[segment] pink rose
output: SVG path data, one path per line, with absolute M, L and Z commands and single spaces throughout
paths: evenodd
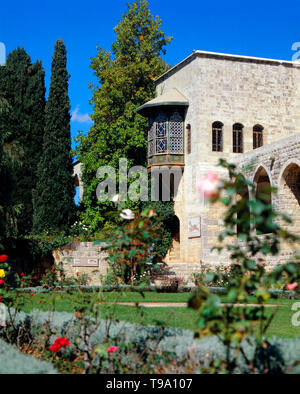
M 292 291 L 296 289 L 298 285 L 298 284 L 299 283 L 295 282 L 291 284 L 289 284 L 286 286 L 288 290 L 292 290 Z
M 112 346 L 113 347 L 109 347 L 106 351 L 109 353 L 113 353 L 118 351 L 118 347 Z
M 208 199 L 213 197 L 217 195 L 218 189 L 218 185 L 220 180 L 218 175 L 215 173 L 211 171 L 209 171 L 207 175 L 204 177 L 199 179 L 197 183 L 197 189 L 199 194 L 205 198 L 203 199 Z

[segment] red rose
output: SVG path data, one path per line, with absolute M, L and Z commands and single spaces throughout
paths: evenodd
M 49 347 L 49 348 L 51 351 L 56 352 L 60 351 L 60 347 L 61 348 L 58 344 L 54 344 Z
M 39 278 L 36 276 L 34 276 L 34 279 L 37 280 Z
M 8 256 L 3 254 L 4 255 L 0 255 L 0 262 L 5 262 L 6 261 Z
M 0 285 L 3 285 L 5 283 L 4 280 L 1 279 L 0 281 Z
M 55 343 L 61 345 L 59 346 L 64 347 L 69 346 L 70 342 L 66 337 L 62 338 L 57 338 L 55 341 Z
M 2 301 L 2 294 L 0 294 L 0 304 Z
M 70 345 L 70 341 L 66 339 L 68 338 L 65 337 L 63 338 L 61 338 L 60 343 L 61 346 L 64 347 L 68 347 Z
M 34 296 L 34 293 L 31 293 L 31 296 Z
M 55 339 L 54 344 L 55 345 L 59 346 L 60 347 L 66 347 L 70 345 L 70 341 L 65 337 L 61 338 L 63 337 L 59 337 Z
M 20 275 L 22 278 L 24 275 L 23 271 Z

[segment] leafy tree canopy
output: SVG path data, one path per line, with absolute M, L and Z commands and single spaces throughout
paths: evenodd
M 93 93 L 91 101 L 94 107 L 94 112 L 91 117 L 94 123 L 87 136 L 80 134 L 77 140 L 78 145 L 77 152 L 78 158 L 84 165 L 83 179 L 84 185 L 84 199 L 82 209 L 82 218 L 94 231 L 102 227 L 107 218 L 106 214 L 112 207 L 111 203 L 98 202 L 96 196 L 96 188 L 99 182 L 96 176 L 97 169 L 104 165 L 109 165 L 115 168 L 118 174 L 119 158 L 128 158 L 128 168 L 134 165 L 146 165 L 147 152 L 147 121 L 136 112 L 137 108 L 147 101 L 155 97 L 155 89 L 154 80 L 169 68 L 161 57 L 165 52 L 165 47 L 173 38 L 166 37 L 161 28 L 161 20 L 151 14 L 146 0 L 136 0 L 131 5 L 127 4 L 127 11 L 123 14 L 123 18 L 115 28 L 116 40 L 113 44 L 110 52 L 98 47 L 96 57 L 92 58 L 91 66 L 98 80 L 98 84 L 90 86 Z M 137 206 L 133 203 L 129 203 L 132 209 Z

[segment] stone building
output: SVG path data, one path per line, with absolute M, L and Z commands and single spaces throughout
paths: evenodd
M 275 207 L 291 216 L 294 220 L 292 230 L 299 233 L 300 215 L 300 64 L 296 62 L 199 51 L 194 51 L 191 55 L 162 75 L 156 81 L 157 97 L 136 110 L 143 116 L 149 118 L 148 148 L 148 170 L 159 173 L 166 168 L 174 170 L 172 187 L 178 191 L 175 200 L 176 227 L 173 245 L 165 259 L 170 268 L 182 276 L 189 277 L 200 268 L 201 264 L 215 264 L 227 262 L 226 255 L 221 256 L 211 251 L 222 228 L 222 211 L 220 206 L 205 204 L 198 194 L 196 188 L 196 180 L 211 170 L 224 175 L 216 165 L 220 157 L 235 162 L 241 169 L 244 165 L 255 162 L 253 168 L 247 175 L 248 179 L 255 182 L 259 189 L 269 185 L 278 187 L 278 193 L 269 197 Z M 283 251 L 276 261 L 286 259 L 293 251 L 283 246 Z M 175 170 L 180 170 L 181 177 L 178 185 L 174 187 Z
M 295 62 L 198 51 L 194 51 L 191 55 L 165 73 L 156 80 L 157 97 L 137 109 L 140 114 L 149 118 L 148 155 L 149 171 L 159 170 L 165 166 L 182 169 L 183 173 L 175 200 L 175 213 L 178 219 L 178 236 L 166 258 L 167 264 L 177 272 L 186 276 L 199 269 L 200 263 L 214 264 L 226 261 L 226 256 L 219 256 L 211 251 L 221 230 L 221 212 L 216 205 L 212 206 L 203 203 L 196 190 L 196 180 L 211 170 L 220 173 L 220 168 L 216 166 L 219 158 L 224 158 L 241 166 L 255 160 L 254 172 L 247 175 L 261 187 L 269 184 L 279 187 L 278 195 L 269 198 L 280 210 L 290 214 L 295 219 L 293 230 L 299 230 L 300 218 L 299 202 L 300 180 L 299 154 L 300 130 L 300 64 Z

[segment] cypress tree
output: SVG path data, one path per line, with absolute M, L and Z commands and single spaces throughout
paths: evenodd
M 30 234 L 32 227 L 32 218 L 33 214 L 32 199 L 32 192 L 36 185 L 37 168 L 42 152 L 41 147 L 44 130 L 45 100 L 45 93 L 44 72 L 41 61 L 31 65 L 31 60 L 29 56 L 23 48 L 17 48 L 8 55 L 5 67 L 1 67 L 0 80 L 0 96 L 6 100 L 11 109 L 0 119 L 0 128 L 3 138 L 4 150 L 16 163 L 13 176 L 14 182 L 13 205 L 17 205 L 22 206 L 17 222 L 18 231 L 19 235 L 24 234 Z
M 14 200 L 13 196 L 15 189 L 15 169 L 17 168 L 5 152 L 3 148 L 5 135 L 0 131 L 0 183 L 2 186 L 0 189 L 0 224 L 1 222 L 0 231 L 0 250 L 5 250 L 8 244 L 7 242 L 8 238 L 17 235 L 17 226 L 16 219 L 19 212 L 20 211 L 18 206 L 14 205 Z M 0 96 L 0 126 L 5 125 L 5 120 L 10 112 L 11 108 L 7 100 Z
M 52 61 L 50 90 L 45 112 L 45 129 L 43 143 L 43 155 L 38 166 L 38 179 L 36 189 L 33 195 L 33 204 L 34 208 L 33 223 L 33 233 L 58 232 L 66 232 L 74 219 L 75 211 L 75 205 L 74 200 L 75 192 L 71 151 L 70 118 L 70 103 L 68 95 L 68 82 L 69 76 L 66 66 L 67 62 L 66 49 L 62 40 L 57 40 Z

